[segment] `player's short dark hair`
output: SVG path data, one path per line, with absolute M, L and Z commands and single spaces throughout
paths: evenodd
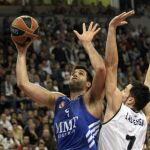
M 87 75 L 87 81 L 91 82 L 92 84 L 93 77 L 89 70 L 84 66 L 82 65 L 76 65 L 75 67 L 74 65 L 73 71 L 76 69 L 82 69 L 86 71 Z
M 142 110 L 144 108 L 149 101 L 150 103 L 150 91 L 148 87 L 148 86 L 145 85 L 137 81 L 136 81 L 132 83 L 132 87 L 130 91 L 130 94 L 133 98 L 134 96 L 135 101 L 135 105 L 134 106 L 138 112 L 139 111 Z

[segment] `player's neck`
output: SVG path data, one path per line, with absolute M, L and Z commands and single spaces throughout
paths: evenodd
M 70 99 L 72 100 L 77 98 L 78 96 L 86 94 L 85 93 L 85 91 L 79 91 L 81 92 L 77 91 L 79 92 L 70 92 Z
M 136 110 L 137 109 L 132 106 L 127 106 L 134 111 L 136 113 L 140 112 Z

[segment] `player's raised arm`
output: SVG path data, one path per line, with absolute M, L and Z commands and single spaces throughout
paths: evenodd
M 148 86 L 150 90 L 150 63 L 146 74 L 146 75 L 145 79 L 144 84 Z
M 116 40 L 116 29 L 117 27 L 122 25 L 127 24 L 127 21 L 125 21 L 126 18 L 134 14 L 134 11 L 130 11 L 128 12 L 124 12 L 121 14 L 113 18 L 109 24 L 108 34 L 107 39 L 106 45 L 105 58 L 107 71 L 106 80 L 105 89 L 106 87 L 106 96 L 108 104 L 109 109 L 113 111 L 115 110 L 116 112 L 120 106 L 122 102 L 122 99 L 118 97 L 119 98 L 115 99 L 114 98 L 117 91 L 117 94 L 119 94 L 119 90 L 117 88 L 117 77 L 118 59 L 118 52 Z
M 62 93 L 54 92 L 49 91 L 40 86 L 30 82 L 28 77 L 26 63 L 26 56 L 27 50 L 31 43 L 31 42 L 25 46 L 20 46 L 15 43 L 16 47 L 18 51 L 17 62 L 16 66 L 17 84 L 20 89 L 28 96 L 33 100 L 36 101 L 36 102 L 49 107 L 52 109 L 54 109 L 55 104 L 55 100 L 59 97 L 58 96 L 64 95 Z
M 95 48 L 94 47 L 92 41 L 94 37 L 100 30 L 100 27 L 99 29 L 98 24 L 94 24 L 92 21 L 87 29 L 86 30 L 86 26 L 84 22 L 83 25 L 83 32 L 84 33 L 80 34 L 76 31 L 74 31 L 78 38 L 82 44 L 84 48 L 90 59 L 91 64 L 94 69 L 95 73 L 93 80 L 92 85 L 87 95 L 89 96 L 88 100 L 93 100 L 91 101 L 98 100 L 101 98 L 104 87 L 105 81 L 106 72 L 105 65 L 103 59 L 99 54 Z
M 149 63 L 149 67 L 147 71 L 144 84 L 149 87 L 149 91 L 150 89 L 150 65 Z M 150 102 L 149 102 L 144 109 L 145 114 L 147 118 L 148 122 L 150 122 Z

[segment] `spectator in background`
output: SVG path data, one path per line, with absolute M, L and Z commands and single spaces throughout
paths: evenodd
M 39 54 L 42 42 L 43 41 L 39 38 L 33 41 L 33 49 L 36 54 Z
M 33 75 L 33 83 L 37 84 L 43 87 L 45 87 L 45 85 L 40 79 L 39 75 L 36 73 Z
M 54 49 L 53 48 L 52 55 L 53 53 L 56 61 L 56 62 L 60 62 L 59 63 L 62 68 L 64 65 L 64 64 L 68 63 L 68 61 L 65 50 L 64 50 L 62 45 L 64 44 L 62 43 L 58 43 Z
M 52 71 L 50 61 L 51 60 L 43 59 L 41 64 L 40 69 L 46 72 L 47 74 L 52 75 Z
M 3 86 L 3 89 L 6 97 L 11 100 L 12 99 L 13 99 L 14 94 L 14 90 L 13 85 L 11 81 L 11 75 L 9 74 L 8 73 L 5 77 L 5 81 L 2 86 Z
M 63 81 L 63 88 L 64 94 L 69 96 L 70 90 L 69 89 L 70 75 L 70 71 L 71 73 L 69 66 L 70 68 L 69 64 L 67 64 L 63 67 L 65 68 L 63 69 L 61 74 Z
M 57 62 L 54 67 L 53 70 L 52 79 L 57 81 L 59 84 L 59 85 L 58 87 L 61 92 L 63 90 L 63 86 L 62 79 L 63 81 L 61 74 L 62 70 L 59 63 Z
M 24 135 L 23 137 L 23 141 L 19 147 L 18 146 L 18 150 L 27 150 L 25 149 L 29 150 L 33 148 L 32 147 L 30 143 L 30 139 L 29 136 Z
M 8 130 L 6 134 L 6 136 L 3 140 L 2 143 L 4 147 L 5 150 L 12 149 L 17 149 L 20 144 L 20 143 L 17 139 L 16 140 L 13 136 L 12 130 Z
M 24 135 L 29 137 L 30 145 L 33 147 L 35 147 L 38 140 L 38 136 L 36 131 L 36 127 L 35 123 L 31 122 L 29 122 L 29 124 L 24 133 Z
M 46 86 L 45 86 L 47 90 L 52 91 L 59 91 L 55 89 L 53 84 L 53 80 L 51 79 L 50 79 L 46 81 Z
M 17 119 L 18 125 L 19 125 L 23 128 L 24 127 L 23 120 L 23 114 L 22 113 L 18 111 L 17 114 Z
M 18 124 L 17 120 L 13 119 L 12 122 L 12 131 L 14 139 L 20 142 L 21 144 L 23 140 L 23 130 L 21 126 L 19 125 Z
M 61 89 L 57 80 L 54 80 L 53 83 L 54 91 L 59 91 L 59 89 Z M 62 89 L 62 91 L 63 91 L 63 90 Z
M 8 130 L 12 130 L 12 126 L 11 122 L 7 119 L 7 117 L 5 113 L 3 113 L 2 115 L 1 113 L 0 120 L 0 124 L 4 127 L 2 128 L 6 128 Z
M 54 138 L 51 134 L 49 130 L 50 129 L 43 129 L 42 135 L 41 138 L 42 139 L 45 141 L 45 144 L 48 149 L 48 150 L 52 150 L 56 149 L 56 145 L 54 139 Z
M 47 146 L 46 148 L 45 141 L 43 139 L 39 139 L 38 144 L 35 149 L 36 150 L 48 150 Z
M 2 124 L 0 124 L 0 143 L 1 145 L 4 138 L 5 133 L 6 135 L 6 130 L 4 128 Z

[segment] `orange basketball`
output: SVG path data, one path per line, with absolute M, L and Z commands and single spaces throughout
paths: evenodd
M 31 40 L 36 38 L 38 37 L 38 33 L 39 27 L 37 20 L 30 16 L 20 16 L 18 17 L 12 22 L 11 27 L 11 36 L 12 40 L 16 42 L 16 43 L 20 45 L 24 45 L 27 42 L 31 41 Z

